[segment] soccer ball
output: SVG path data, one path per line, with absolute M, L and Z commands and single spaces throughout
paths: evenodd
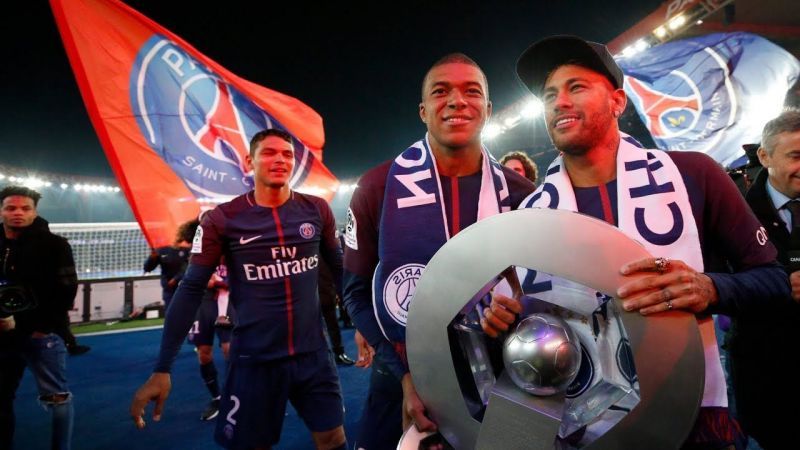
M 550 314 L 538 313 L 529 316 L 520 321 L 506 339 L 503 348 L 504 365 L 512 380 L 518 387 L 531 394 L 542 396 L 548 396 L 564 391 L 577 375 L 581 361 L 581 352 L 577 333 L 561 318 Z

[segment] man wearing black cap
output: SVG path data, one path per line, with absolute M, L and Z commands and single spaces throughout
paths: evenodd
M 763 308 L 766 302 L 785 303 L 789 288 L 788 279 L 775 261 L 775 249 L 727 174 L 709 157 L 700 153 L 644 150 L 628 141 L 620 132 L 617 121 L 626 105 L 622 72 L 605 46 L 573 36 L 554 36 L 535 43 L 524 52 L 517 64 L 518 74 L 527 87 L 544 102 L 546 126 L 552 141 L 561 154 L 549 167 L 542 185 L 521 204 L 526 207 L 545 207 L 578 211 L 609 222 L 645 246 L 655 257 L 631 262 L 620 268 L 620 274 L 633 277 L 617 291 L 624 308 L 645 315 L 680 309 L 696 314 L 704 347 L 706 366 L 704 395 L 696 423 L 684 444 L 684 448 L 743 448 L 746 441 L 737 424 L 728 414 L 726 388 L 711 313 L 746 313 Z M 521 308 L 510 299 L 496 295 L 494 303 L 507 309 L 491 308 L 482 322 L 487 334 L 494 335 L 506 329 Z M 707 273 L 703 269 L 719 259 L 727 261 L 737 273 Z
M 800 335 L 795 331 L 800 319 L 800 232 L 800 138 L 800 111 L 787 111 L 766 124 L 763 131 L 762 144 L 758 149 L 758 157 L 765 169 L 760 171 L 746 195 L 746 200 L 767 231 L 778 251 L 778 260 L 785 266 L 791 280 L 793 301 L 779 307 L 769 308 L 735 318 L 730 333 L 729 345 L 731 376 L 736 403 L 737 415 L 746 433 L 755 438 L 764 449 L 783 447 L 784 433 L 777 430 L 787 430 L 800 421 L 800 412 L 797 408 L 785 406 L 800 404 L 800 390 L 781 386 L 779 395 L 765 395 L 764 388 L 774 384 L 776 374 L 792 374 L 795 361 L 788 353 L 800 349 Z

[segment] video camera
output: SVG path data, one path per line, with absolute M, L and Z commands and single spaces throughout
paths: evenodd
M 34 308 L 37 304 L 33 295 L 23 286 L 10 282 L 7 280 L 0 278 L 0 318 L 8 317 L 14 314 Z

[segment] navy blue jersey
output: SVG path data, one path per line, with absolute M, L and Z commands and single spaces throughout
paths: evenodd
M 372 279 L 378 260 L 379 226 L 388 174 L 393 161 L 388 161 L 365 173 L 360 179 L 351 200 L 345 237 L 346 244 L 344 301 L 350 315 L 361 333 L 375 349 L 377 359 L 381 360 L 396 378 L 400 379 L 407 370 L 404 361 L 380 330 L 373 308 Z M 452 236 L 477 221 L 480 187 L 480 173 L 461 177 L 440 176 L 440 180 L 448 227 Z M 522 200 L 535 190 L 533 183 L 507 167 L 502 167 L 508 186 L 511 206 L 515 209 Z M 421 224 L 419 232 L 425 233 L 425 225 Z
M 189 251 L 188 247 L 181 247 L 166 246 L 155 249 L 156 257 L 150 256 L 146 259 L 143 269 L 146 273 L 155 270 L 156 267 L 161 266 L 161 274 L 160 279 L 162 290 L 162 299 L 167 303 L 170 301 L 180 281 L 187 266 L 189 255 Z M 174 281 L 171 286 L 169 281 Z
M 325 201 L 317 197 L 293 192 L 285 203 L 275 208 L 257 206 L 252 191 L 219 206 L 205 215 L 194 239 L 189 266 L 167 312 L 159 357 L 155 372 L 169 372 L 183 340 L 190 327 L 212 274 L 223 256 L 227 267 L 230 299 L 237 316 L 231 340 L 231 357 L 254 361 L 268 361 L 317 350 L 326 346 L 317 291 L 318 265 L 322 257 L 334 271 L 334 278 L 340 290 L 342 254 L 335 235 L 335 223 L 332 212 Z
M 237 322 L 233 334 L 231 349 L 231 356 L 259 360 L 269 360 L 317 350 L 326 346 L 323 333 L 317 286 L 319 260 L 323 257 L 339 274 L 341 270 L 341 250 L 335 237 L 335 220 L 328 204 L 318 197 L 293 192 L 289 200 L 275 209 L 256 205 L 253 191 L 217 207 L 205 216 L 201 224 L 202 239 L 192 248 L 191 265 L 216 266 L 223 254 L 227 265 L 230 300 L 237 313 Z

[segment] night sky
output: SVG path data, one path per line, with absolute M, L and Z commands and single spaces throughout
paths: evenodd
M 422 136 L 425 130 L 417 114 L 422 76 L 435 59 L 458 50 L 477 60 L 488 76 L 495 111 L 501 111 L 527 93 L 513 71 L 517 56 L 535 40 L 551 34 L 569 33 L 606 43 L 656 9 L 662 1 L 654 0 L 595 2 L 576 0 L 534 1 L 413 1 L 356 3 L 340 1 L 314 3 L 301 1 L 271 2 L 220 1 L 213 8 L 196 1 L 130 0 L 126 3 L 192 44 L 195 48 L 243 78 L 300 99 L 323 116 L 326 136 L 324 163 L 343 181 L 353 180 L 370 167 L 391 158 Z M 47 1 L 37 0 L 7 9 L 1 28 L 4 66 L 0 72 L 0 106 L 3 112 L 0 122 L 0 163 L 38 170 L 85 176 L 113 176 L 87 115 Z

